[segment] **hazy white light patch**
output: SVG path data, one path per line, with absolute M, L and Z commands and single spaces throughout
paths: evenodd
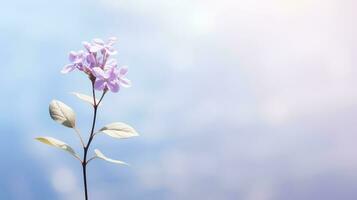
M 167 28 L 172 32 L 168 34 L 179 34 L 186 33 L 200 35 L 209 33 L 214 30 L 216 21 L 215 16 L 216 13 L 211 9 L 215 7 L 206 7 L 201 4 L 186 0 L 176 1 L 168 1 L 162 0 L 150 1 L 137 1 L 134 3 L 129 1 L 111 0 L 104 0 L 102 2 L 105 7 L 110 10 L 119 9 L 127 12 L 145 15 L 150 18 L 158 20 L 158 18 L 161 22 L 162 27 Z
M 160 16 L 164 15 L 167 17 L 169 17 L 173 15 L 177 15 L 179 13 L 184 10 L 187 11 L 187 7 L 188 8 L 192 6 L 192 1 L 186 0 L 175 0 L 171 1 L 161 0 L 148 1 L 144 0 L 133 1 L 113 0 L 102 0 L 104 1 L 100 1 L 105 8 L 112 10 L 116 10 L 120 9 L 122 11 L 131 12 L 129 13 L 143 14 L 149 16 Z
M 319 2 L 316 0 L 275 0 L 275 5 L 277 5 L 280 11 L 285 14 L 288 15 L 304 14 L 302 13 L 305 11 L 306 11 L 314 6 L 314 4 L 315 4 Z
M 76 179 L 74 174 L 72 170 L 71 169 L 64 166 L 63 166 L 54 170 L 54 171 L 51 177 L 51 182 L 53 186 L 56 191 L 62 194 L 70 194 L 74 192 L 78 186 L 76 182 Z
M 326 61 L 328 74 L 331 79 L 332 82 L 334 83 L 338 81 L 340 83 L 344 84 L 353 80 L 352 71 L 352 58 L 349 52 L 342 48 L 338 48 L 329 54 L 332 54 L 326 56 L 328 57 Z
M 262 112 L 264 117 L 267 121 L 268 122 L 273 125 L 278 125 L 284 122 L 288 119 L 289 115 L 289 108 L 287 104 L 285 102 L 278 98 L 274 98 L 267 100 L 267 101 L 263 107 Z
M 188 27 L 188 30 L 191 30 L 193 33 L 198 35 L 210 33 L 214 31 L 216 23 L 216 17 L 213 11 L 212 10 L 200 8 L 193 11 L 193 12 L 189 14 L 187 20 L 188 20 L 188 24 L 190 24 L 190 27 Z

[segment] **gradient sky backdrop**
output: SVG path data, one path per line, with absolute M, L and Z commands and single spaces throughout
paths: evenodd
M 119 38 L 117 58 L 121 64 L 130 66 L 128 77 L 133 81 L 133 87 L 107 96 L 99 113 L 98 127 L 114 121 L 122 121 L 133 125 L 141 135 L 137 138 L 119 141 L 100 135 L 92 145 L 110 157 L 128 162 L 132 167 L 118 166 L 98 160 L 89 165 L 89 188 L 92 199 L 198 200 L 316 200 L 357 199 L 357 85 L 356 56 L 357 48 L 356 1 L 350 0 L 181 0 L 125 1 L 121 0 L 83 1 L 64 0 L 58 1 L 37 0 L 27 1 L 1 1 L 0 14 L 1 58 L 0 151 L 0 199 L 17 200 L 75 200 L 82 199 L 82 180 L 80 167 L 75 159 L 63 152 L 36 142 L 32 138 L 42 135 L 52 136 L 67 142 L 79 150 L 78 140 L 73 132 L 53 122 L 48 115 L 48 103 L 53 99 L 64 101 L 77 112 L 79 125 L 82 131 L 90 131 L 91 108 L 68 93 L 75 91 L 90 94 L 90 84 L 84 76 L 76 72 L 62 76 L 59 72 L 66 63 L 69 50 L 80 50 L 82 41 L 98 37 L 104 38 L 115 36 Z

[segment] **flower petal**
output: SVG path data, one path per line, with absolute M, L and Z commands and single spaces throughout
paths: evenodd
M 89 42 L 85 41 L 83 41 L 82 44 L 87 50 L 88 51 L 90 51 L 91 46 L 92 46 Z
M 106 85 L 106 81 L 102 79 L 96 79 L 94 86 L 94 87 L 96 90 L 100 90 L 101 91 L 105 89 Z
M 96 61 L 95 58 L 95 56 L 91 53 L 86 56 L 86 61 L 91 65 L 89 66 L 94 66 Z
M 91 70 L 93 71 L 93 75 L 98 78 L 100 79 L 104 79 L 108 78 L 108 75 L 99 67 L 95 67 Z
M 119 91 L 120 88 L 117 80 L 113 81 L 108 81 L 107 84 L 108 88 L 110 91 L 115 93 Z
M 82 63 L 85 56 L 84 51 L 80 50 L 82 51 L 78 51 L 76 54 L 76 56 L 75 56 L 73 61 L 72 62 L 76 64 L 78 64 Z
M 101 45 L 104 45 L 105 43 L 102 39 L 98 38 L 94 38 L 96 39 L 93 39 L 93 43 Z
M 107 67 L 108 79 L 112 81 L 113 80 L 117 80 L 119 77 L 119 73 L 117 68 L 115 67 L 113 67 L 109 65 L 110 66 L 105 66 Z
M 74 70 L 75 68 L 76 70 L 76 66 L 72 64 L 67 64 L 69 65 L 64 66 L 62 70 L 61 69 L 61 73 L 66 74 Z
M 113 45 L 117 42 L 117 38 L 115 37 L 112 37 L 108 38 L 107 46 L 108 45 L 112 46 Z
M 68 54 L 69 60 L 70 62 L 74 62 L 77 57 L 77 53 L 74 51 L 70 51 L 69 56 Z
M 117 53 L 117 52 L 114 48 L 110 47 L 106 47 L 105 49 L 107 54 L 112 55 L 118 54 Z
M 120 75 L 124 76 L 128 71 L 128 67 L 126 66 L 122 66 L 119 70 Z
M 90 52 L 94 53 L 99 51 L 104 48 L 102 47 L 104 46 L 102 46 L 95 44 L 96 45 L 92 45 L 90 48 Z
M 121 77 L 120 79 L 119 77 L 120 85 L 126 88 L 132 87 L 131 86 L 131 81 L 128 79 L 124 77 Z
M 117 67 L 117 63 L 116 59 L 111 59 L 107 61 L 106 64 L 107 65 L 109 65 L 113 67 Z

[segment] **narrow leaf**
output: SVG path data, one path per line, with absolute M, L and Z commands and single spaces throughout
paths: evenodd
M 104 160 L 109 162 L 119 164 L 128 165 L 130 165 L 122 161 L 112 159 L 105 156 L 100 150 L 96 149 L 94 151 L 97 157 Z
M 39 137 L 35 139 L 43 143 L 54 147 L 59 148 L 65 151 L 66 151 L 75 157 L 79 159 L 79 157 L 71 147 L 67 144 L 57 139 L 50 137 Z
M 120 139 L 124 139 L 136 136 L 138 136 L 138 133 L 130 126 L 124 123 L 120 122 L 114 122 L 116 123 L 112 123 L 105 126 L 101 129 L 100 128 L 100 132 L 102 132 L 112 137 Z
M 78 98 L 92 105 L 94 105 L 93 99 L 94 98 L 88 95 L 74 92 L 71 93 L 74 95 Z M 100 102 L 98 101 L 100 100 L 96 99 L 96 103 Z
M 51 118 L 55 121 L 65 126 L 70 128 L 74 128 L 75 126 L 75 114 L 73 110 L 68 106 L 62 102 L 57 100 L 52 100 L 49 106 L 49 110 Z

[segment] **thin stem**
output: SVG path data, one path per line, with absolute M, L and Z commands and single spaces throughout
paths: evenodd
M 105 95 L 106 91 L 104 91 L 97 105 L 95 94 L 94 83 L 94 81 L 92 81 L 92 86 L 93 100 L 94 104 L 93 107 L 93 117 L 92 126 L 89 139 L 87 143 L 87 145 L 83 145 L 84 154 L 82 163 L 83 175 L 84 186 L 85 194 L 85 200 L 88 200 L 88 195 L 87 176 L 87 168 L 86 168 L 89 161 L 93 160 L 95 157 L 92 158 L 87 161 L 87 157 L 89 148 L 92 141 L 94 137 L 94 132 L 97 116 L 97 110 L 99 105 L 103 99 L 104 95 Z
M 99 106 L 103 99 L 107 91 L 108 90 L 104 90 L 100 99 L 97 105 L 98 106 Z
M 93 137 L 95 137 L 99 132 L 100 134 L 100 131 L 96 131 L 98 132 L 93 133 Z
M 80 161 L 82 163 L 83 162 L 80 157 L 76 154 L 74 154 L 74 157 Z
M 82 147 L 86 146 L 85 145 L 83 141 L 83 139 L 78 128 L 76 126 L 74 129 L 76 133 L 80 140 Z
M 86 169 L 86 165 L 83 161 L 82 165 L 83 173 L 84 184 L 85 190 L 85 200 L 88 200 L 87 184 L 87 180 L 86 176 L 87 178 Z
M 97 104 L 96 103 L 96 99 L 94 85 L 94 79 L 92 82 L 92 93 L 94 105 L 95 108 Z
M 88 159 L 87 164 L 91 161 L 99 157 L 95 156 L 91 157 L 93 158 Z

